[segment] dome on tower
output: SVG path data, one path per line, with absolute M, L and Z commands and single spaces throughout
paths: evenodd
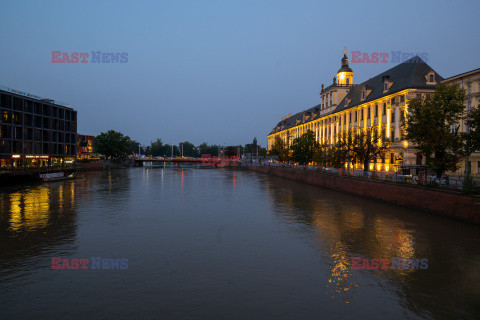
M 343 52 L 344 54 L 344 55 L 341 61 L 341 67 L 338 71 L 337 73 L 346 72 L 353 72 L 351 68 L 349 68 L 348 62 L 349 60 L 346 54 L 347 52 L 346 46 Z

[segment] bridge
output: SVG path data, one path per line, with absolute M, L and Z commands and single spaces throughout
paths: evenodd
M 209 155 L 202 155 L 202 158 L 180 157 L 149 157 L 135 158 L 135 165 L 141 167 L 145 166 L 145 163 L 152 164 L 168 163 L 172 163 L 179 167 L 183 163 L 196 163 L 203 167 L 230 167 L 239 166 L 242 162 L 236 157 L 232 157 L 224 156 L 220 158 L 215 156 L 213 158 Z

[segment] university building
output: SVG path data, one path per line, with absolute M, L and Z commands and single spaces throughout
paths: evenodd
M 456 84 L 465 90 L 466 95 L 465 100 L 465 105 L 466 107 L 464 116 L 466 116 L 471 110 L 480 106 L 480 68 L 457 75 L 443 80 L 443 82 L 449 85 Z M 472 154 L 469 158 L 468 164 L 473 177 L 480 177 L 480 151 Z M 462 161 L 459 170 L 455 173 L 458 175 L 464 175 L 466 161 Z M 469 130 L 466 124 L 466 120 L 465 122 L 460 123 L 459 132 L 465 132 Z
M 349 131 L 356 131 L 371 127 L 377 127 L 382 136 L 382 140 L 391 142 L 389 152 L 375 163 L 370 163 L 370 170 L 383 171 L 398 171 L 400 167 L 413 167 L 422 164 L 422 158 L 405 138 L 405 134 L 402 127 L 409 101 L 415 98 L 427 98 L 433 93 L 437 84 L 444 80 L 436 71 L 418 57 L 413 58 L 390 69 L 360 84 L 354 84 L 353 80 L 354 72 L 349 66 L 345 49 L 340 68 L 329 86 L 322 85 L 321 94 L 321 103 L 311 108 L 295 114 L 286 116 L 275 126 L 268 136 L 268 149 L 274 144 L 276 137 L 280 137 L 287 145 L 291 145 L 294 139 L 310 130 L 314 132 L 316 140 L 323 144 L 335 144 L 338 140 L 340 134 Z M 362 168 L 359 163 L 357 168 Z
M 75 163 L 76 156 L 77 112 L 68 105 L 9 88 L 0 87 L 0 168 L 4 169 L 13 168 L 29 168 L 66 165 Z

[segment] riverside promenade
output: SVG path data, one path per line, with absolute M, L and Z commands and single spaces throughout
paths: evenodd
M 455 191 L 436 189 L 421 186 L 417 186 L 376 180 L 365 178 L 353 177 L 329 173 L 317 172 L 303 169 L 273 166 L 262 166 L 248 166 L 247 169 L 258 172 L 266 173 L 288 179 L 328 188 L 382 201 L 423 211 L 480 225 L 480 196 L 475 196 L 463 195 Z

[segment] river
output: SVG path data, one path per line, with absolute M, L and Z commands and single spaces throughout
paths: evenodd
M 78 179 L 37 185 L 0 188 L 0 319 L 58 319 L 62 318 L 115 319 L 461 319 L 480 319 L 480 227 L 461 222 L 343 193 L 240 169 L 152 168 L 132 168 L 123 170 L 80 173 Z M 427 259 L 427 268 L 366 269 L 363 259 L 393 259 Z M 74 259 L 90 259 L 86 269 L 69 269 Z M 352 269 L 352 258 L 361 260 L 362 269 Z

